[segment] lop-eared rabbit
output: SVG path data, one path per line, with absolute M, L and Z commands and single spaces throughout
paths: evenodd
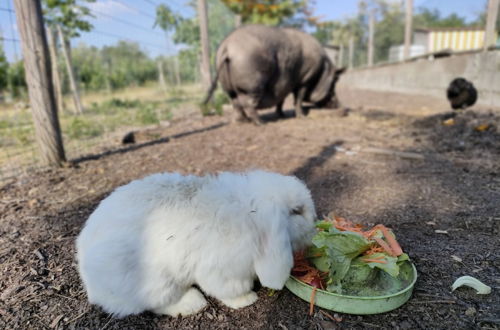
M 315 210 L 310 192 L 305 185 L 295 177 L 262 171 L 251 171 L 244 173 L 223 173 L 205 176 L 184 176 L 173 173 L 155 174 L 120 187 L 103 200 L 87 221 L 77 240 L 77 255 L 79 271 L 90 302 L 119 317 L 149 311 L 173 316 L 194 314 L 204 308 L 207 303 L 202 293 L 192 285 L 197 285 L 204 293 L 235 309 L 250 305 L 258 299 L 252 288 L 254 279 L 258 278 L 263 286 L 275 289 L 282 289 L 293 265 L 293 252 L 305 248 L 314 234 Z

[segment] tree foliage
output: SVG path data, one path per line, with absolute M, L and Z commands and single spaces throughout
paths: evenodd
M 166 32 L 176 28 L 182 19 L 182 17 L 172 11 L 168 5 L 164 4 L 160 4 L 156 9 L 156 19 L 153 27 L 159 26 L 163 30 Z
M 53 25 L 57 24 L 61 26 L 67 37 L 71 38 L 80 36 L 80 32 L 89 32 L 93 27 L 91 23 L 87 19 L 93 16 L 89 8 L 81 3 L 92 3 L 97 0 L 43 0 L 43 5 L 44 19 L 48 25 Z
M 109 88 L 116 89 L 134 85 L 143 85 L 148 81 L 155 80 L 157 75 L 157 69 L 154 60 L 148 57 L 136 42 L 119 41 L 116 45 L 110 46 L 105 46 L 100 49 L 96 47 L 90 47 L 84 44 L 81 44 L 73 49 L 73 62 L 78 71 L 78 77 L 83 87 L 88 90 L 97 90 Z
M 1 43 L 0 45 L 0 91 L 2 91 L 6 89 L 8 82 L 8 73 L 9 65 L 6 58 L 5 53 L 3 49 L 3 45 Z
M 281 25 L 302 26 L 307 23 L 311 24 L 315 24 L 318 18 L 312 16 L 312 12 L 308 5 L 310 3 L 306 0 L 222 0 L 223 3 L 232 11 L 241 17 L 243 23 L 262 24 L 276 26 Z

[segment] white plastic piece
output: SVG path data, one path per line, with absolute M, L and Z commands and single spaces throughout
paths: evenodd
M 456 280 L 455 281 L 452 286 L 452 291 L 453 291 L 457 288 L 463 286 L 467 286 L 475 289 L 477 294 L 490 294 L 491 292 L 491 288 L 475 278 L 470 276 L 463 276 L 461 277 L 460 277 Z

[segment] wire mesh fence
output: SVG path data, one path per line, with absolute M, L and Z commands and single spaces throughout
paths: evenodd
M 63 40 L 57 33 L 57 29 L 49 30 L 57 24 L 58 13 L 52 13 L 44 2 L 44 13 L 49 43 L 53 41 L 55 50 L 51 57 L 57 71 L 62 96 L 58 111 L 67 159 L 74 159 L 97 151 L 118 141 L 129 131 L 140 127 L 161 125 L 182 114 L 197 110 L 204 91 L 200 84 L 199 61 L 199 35 L 196 19 L 196 7 L 194 2 L 143 0 L 139 1 L 104 0 L 95 2 L 80 2 L 87 12 L 80 12 L 80 20 L 88 23 L 89 27 L 74 31 L 66 30 Z M 0 46 L 6 56 L 6 70 L 0 74 L 6 81 L 0 84 L 0 182 L 32 170 L 40 164 L 24 73 L 20 36 L 17 29 L 16 14 L 12 0 L 0 2 Z M 213 51 L 222 38 L 234 28 L 235 16 L 219 1 L 209 1 L 209 15 L 218 17 L 210 22 L 212 34 L 211 45 Z M 182 21 L 176 31 L 159 26 L 157 11 L 162 7 L 166 8 Z M 83 109 L 79 115 L 70 81 L 65 55 L 67 49 Z
M 58 108 L 67 158 L 73 159 L 92 152 L 120 137 L 125 131 L 147 125 L 160 125 L 178 115 L 183 108 L 195 111 L 202 96 L 200 66 L 200 37 L 196 1 L 166 0 L 108 0 L 90 1 L 67 1 L 74 6 L 73 24 L 64 27 L 63 12 L 49 7 L 45 1 L 44 12 L 53 65 L 56 69 L 52 75 L 55 85 L 59 82 Z M 301 27 L 315 36 L 321 42 L 337 66 L 355 68 L 392 63 L 440 52 L 455 52 L 483 49 L 488 0 L 465 0 L 458 2 L 431 0 L 400 1 L 370 0 L 357 2 L 357 6 L 339 18 L 334 18 L 335 5 L 320 19 L 308 20 L 292 19 L 281 24 Z M 0 164 L 0 181 L 29 171 L 40 163 L 34 132 L 25 80 L 20 37 L 18 33 L 13 0 L 5 0 L 0 3 Z M 230 4 L 241 1 L 207 0 L 212 71 L 217 44 L 242 21 L 242 14 L 235 15 Z M 262 7 L 266 1 L 257 2 L 251 14 L 270 18 L 271 25 L 280 4 L 289 6 L 289 2 L 269 1 L 268 7 Z M 300 11 L 301 15 L 314 14 L 322 0 L 316 0 Z M 405 51 L 405 29 L 410 17 L 410 42 Z M 82 110 L 75 99 L 75 88 L 80 92 Z M 272 9 L 273 15 L 263 12 L 262 8 Z M 496 19 L 496 31 L 500 30 L 500 19 Z M 76 88 L 70 84 L 74 73 Z M 493 37 L 498 41 L 498 33 Z

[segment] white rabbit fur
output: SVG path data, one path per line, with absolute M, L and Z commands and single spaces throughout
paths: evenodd
M 293 265 L 293 251 L 304 248 L 314 234 L 315 209 L 309 190 L 298 178 L 262 171 L 252 171 L 245 173 L 224 173 L 202 177 L 167 173 L 151 175 L 118 188 L 109 196 L 103 200 L 87 221 L 77 240 L 77 255 L 79 270 L 90 302 L 101 306 L 106 311 L 120 317 L 149 310 L 174 316 L 192 314 L 202 309 L 206 304 L 205 297 L 192 285 L 197 284 L 205 293 L 218 299 L 231 308 L 240 308 L 251 304 L 258 298 L 252 290 L 253 281 L 257 276 L 263 286 L 275 289 L 282 289 Z

